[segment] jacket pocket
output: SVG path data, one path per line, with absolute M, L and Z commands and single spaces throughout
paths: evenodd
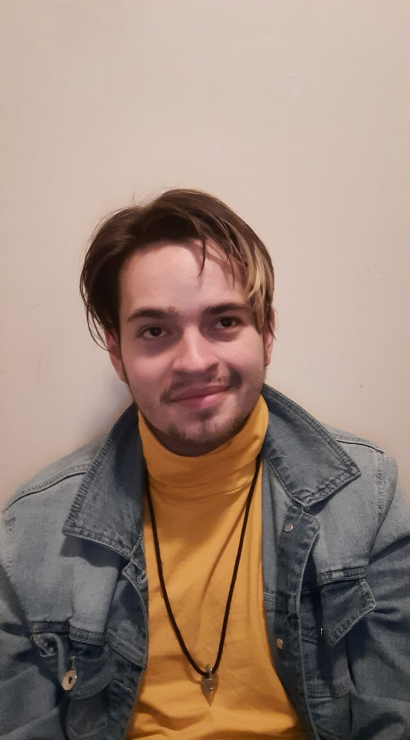
M 54 676 L 62 686 L 63 678 L 69 668 L 70 640 L 67 632 L 60 632 L 44 631 L 42 632 L 34 632 L 31 637 L 32 640 L 36 646 L 41 659 L 47 668 Z
M 111 652 L 107 644 L 101 645 L 93 645 L 72 641 L 71 646 L 76 678 L 73 688 L 69 692 L 70 703 L 69 703 L 66 724 L 67 733 L 70 740 L 83 740 L 87 739 L 100 740 L 105 739 L 108 720 L 107 713 L 107 704 L 106 689 L 112 678 L 112 663 Z
M 41 657 L 46 665 L 66 691 L 68 702 L 68 709 L 66 719 L 66 730 L 69 740 L 104 740 L 108 721 L 107 716 L 107 710 L 106 689 L 112 678 L 112 663 L 111 650 L 107 644 L 99 645 L 78 642 L 70 639 L 68 633 L 62 634 L 48 632 L 33 635 L 33 639 L 37 646 Z M 69 689 L 64 680 L 68 672 L 72 672 L 72 678 Z
M 345 637 L 355 624 L 375 607 L 375 599 L 365 578 L 342 580 L 332 581 L 320 587 L 310 586 L 303 590 L 301 600 L 301 617 L 304 671 L 308 693 L 313 697 L 328 697 L 340 698 L 350 691 L 350 675 Z

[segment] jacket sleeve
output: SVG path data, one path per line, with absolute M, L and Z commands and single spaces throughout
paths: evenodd
M 409 740 L 410 736 L 410 502 L 401 489 L 396 487 L 396 466 L 394 460 L 381 453 L 383 465 L 379 483 L 381 487 L 380 503 L 380 523 L 373 545 L 367 573 L 367 580 L 375 599 L 375 608 L 355 626 L 348 638 L 349 658 L 353 682 L 352 693 L 352 737 L 357 740 Z
M 60 701 L 64 693 L 49 671 L 45 669 L 30 636 L 29 630 L 11 581 L 9 555 L 7 544 L 7 527 L 2 519 L 0 534 L 0 737 L 4 740 L 67 740 L 63 727 L 64 701 Z

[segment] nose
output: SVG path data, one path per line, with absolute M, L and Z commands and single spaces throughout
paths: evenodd
M 193 374 L 193 373 L 202 374 L 218 365 L 218 361 L 213 343 L 203 335 L 199 329 L 193 327 L 189 329 L 186 329 L 175 348 L 175 353 L 173 365 L 173 370 L 178 373 Z

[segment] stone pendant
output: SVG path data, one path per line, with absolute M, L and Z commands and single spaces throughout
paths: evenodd
M 211 705 L 217 689 L 218 681 L 217 676 L 212 674 L 212 669 L 208 664 L 205 669 L 209 675 L 201 678 L 201 686 L 202 692 L 205 697 L 210 705 Z

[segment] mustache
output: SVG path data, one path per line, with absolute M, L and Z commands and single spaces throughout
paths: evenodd
M 164 404 L 172 402 L 174 396 L 182 391 L 188 390 L 192 387 L 196 387 L 198 384 L 199 378 L 192 379 L 192 375 L 190 378 L 180 379 L 172 383 L 170 387 L 162 392 L 160 396 L 160 403 L 164 403 Z M 239 371 L 235 369 L 231 369 L 228 375 L 214 378 L 206 383 L 201 382 L 201 387 L 208 385 L 213 387 L 218 386 L 222 388 L 228 388 L 237 389 L 242 385 L 242 377 Z

